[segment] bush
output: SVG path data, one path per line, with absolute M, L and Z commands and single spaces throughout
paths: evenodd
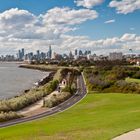
M 61 93 L 48 95 L 50 96 L 48 97 L 44 100 L 44 107 L 48 107 L 51 108 L 58 105 L 59 104 L 65 101 L 66 100 L 71 97 L 71 94 L 68 92 L 61 92 Z
M 101 67 L 100 66 L 96 67 L 92 68 L 94 69 L 89 68 L 84 70 L 84 73 L 86 80 L 89 92 L 90 91 L 108 92 L 112 92 L 133 93 L 140 93 L 140 85 L 138 84 L 133 83 L 129 83 L 125 82 L 126 77 L 128 77 L 130 76 L 134 78 L 140 78 L 140 69 L 136 67 L 118 66 L 114 66 L 109 65 Z
M 63 90 L 62 88 L 62 92 L 68 92 L 72 94 L 76 92 L 76 88 L 75 88 L 71 86 L 66 86 Z
M 15 112 L 0 112 L 0 122 L 3 122 L 8 121 L 14 119 L 16 119 L 21 117 L 23 117 Z
M 133 76 L 133 78 L 140 79 L 140 71 L 137 71 Z

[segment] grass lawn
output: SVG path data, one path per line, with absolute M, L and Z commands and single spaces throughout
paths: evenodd
M 140 79 L 128 78 L 124 79 L 127 81 L 125 82 L 129 82 L 132 83 L 130 82 L 140 83 Z
M 86 98 L 76 105 L 70 109 L 62 113 L 46 118 L 39 120 L 18 125 L 6 128 L 0 129 L 0 140 L 109 140 L 115 136 L 134 129 L 140 127 L 140 95 L 136 94 L 88 94 Z

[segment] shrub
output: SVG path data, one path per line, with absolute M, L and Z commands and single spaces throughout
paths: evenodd
M 72 94 L 76 92 L 76 88 L 72 86 L 66 86 L 63 90 L 62 88 L 62 92 L 68 92 Z
M 133 76 L 133 78 L 140 79 L 140 71 L 137 71 Z
M 16 119 L 21 117 L 23 117 L 15 112 L 10 112 L 12 111 L 8 112 L 0 112 L 0 122 L 1 122 L 10 121 L 8 120 Z
M 92 91 L 107 92 L 119 92 L 128 93 L 126 92 L 133 93 L 140 93 L 140 85 L 138 84 L 133 83 L 129 83 L 125 82 L 126 77 L 128 77 L 130 76 L 134 78 L 140 78 L 140 69 L 136 67 L 121 66 L 107 65 L 105 66 L 100 66 L 92 68 L 93 69 L 89 68 L 84 70 L 84 73 L 86 80 L 88 88 L 88 90 Z
M 59 104 L 63 102 L 69 98 L 70 96 L 71 98 L 71 94 L 68 92 L 61 92 L 61 93 L 48 95 L 50 96 L 48 97 L 44 100 L 44 107 L 48 107 L 51 108 L 58 105 Z

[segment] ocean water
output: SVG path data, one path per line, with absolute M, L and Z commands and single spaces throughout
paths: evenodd
M 35 82 L 36 82 L 45 77 L 49 75 L 49 72 L 43 72 L 43 71 L 27 69 L 23 68 L 18 68 L 19 64 L 13 63 L 8 63 L 0 62 L 0 99 L 9 98 L 20 94 L 25 90 L 33 87 Z

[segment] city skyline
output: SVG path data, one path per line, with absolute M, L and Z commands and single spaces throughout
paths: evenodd
M 138 0 L 77 0 L 66 1 L 62 0 L 52 0 L 54 1 L 46 0 L 35 1 L 33 0 L 26 1 L 18 0 L 13 1 L 11 0 L 6 0 L 1 2 L 0 9 L 0 50 L 1 54 L 16 54 L 19 49 L 25 48 L 28 52 L 33 51 L 40 50 L 44 51 L 48 50 L 49 43 L 51 44 L 54 51 L 59 53 L 72 51 L 76 49 L 88 49 L 97 54 L 102 54 L 112 52 L 118 52 L 128 53 L 130 49 L 135 53 L 140 53 L 140 31 L 139 27 L 140 17 L 139 19 L 140 11 L 140 1 Z

